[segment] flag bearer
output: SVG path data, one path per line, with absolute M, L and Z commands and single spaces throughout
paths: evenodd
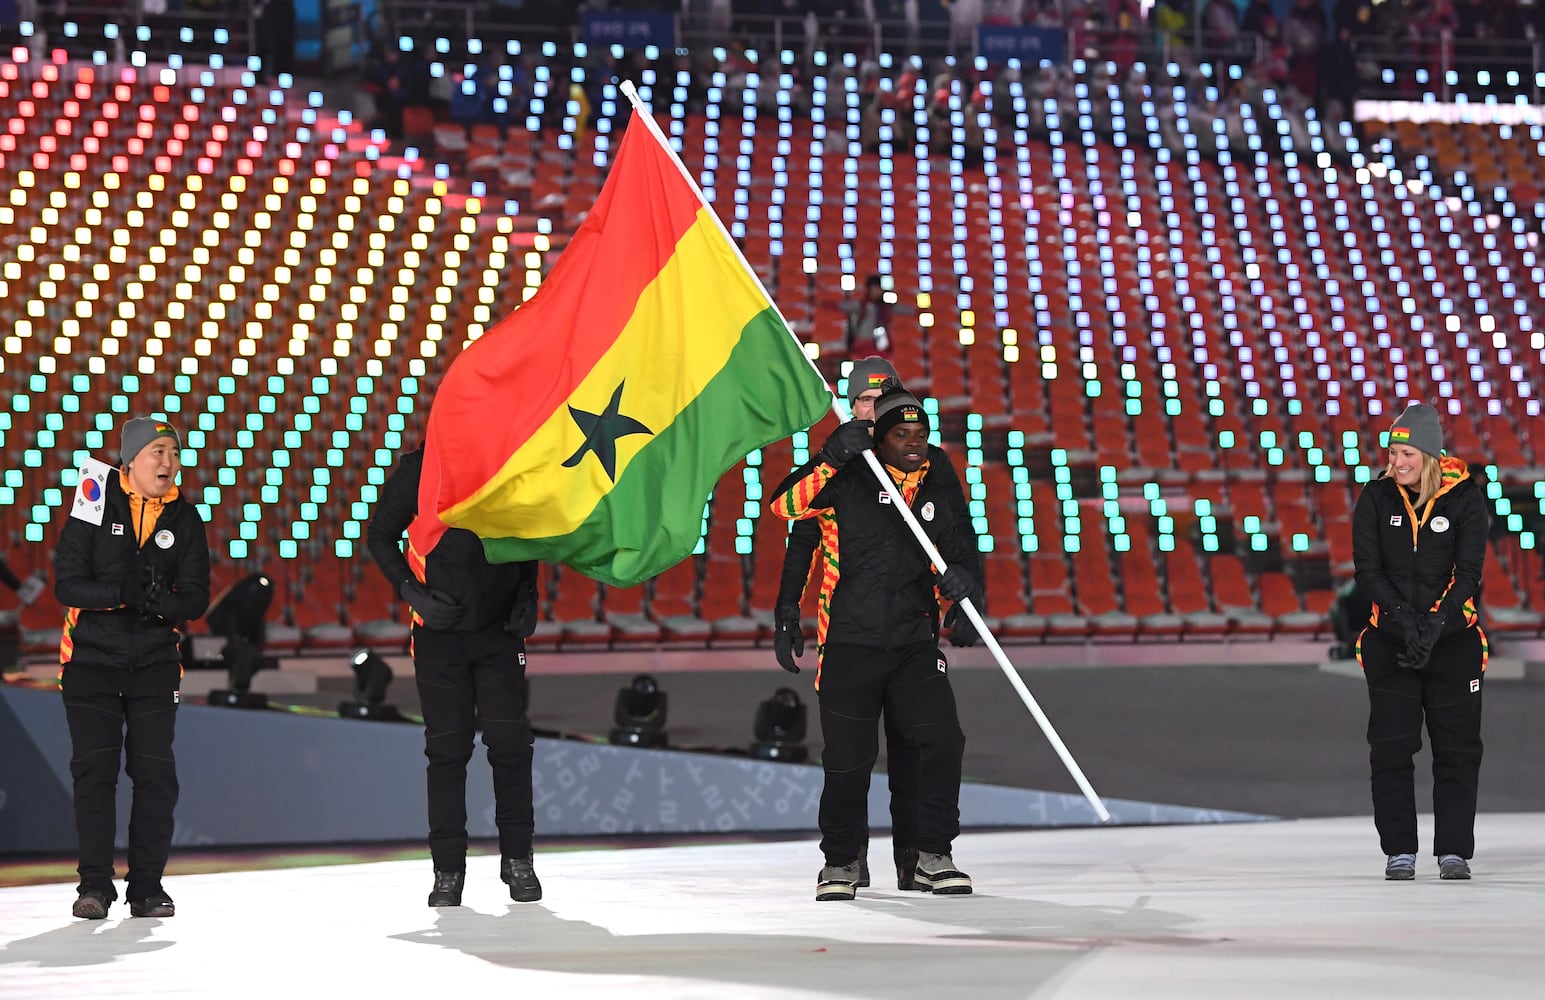
M 541 900 L 542 888 L 533 867 L 532 734 L 527 714 L 526 652 L 524 640 L 533 632 L 537 621 L 536 562 L 489 564 L 479 537 L 463 529 L 448 529 L 426 560 L 405 557 L 400 541 L 417 512 L 423 449 L 407 453 L 384 485 L 367 530 L 368 550 L 400 598 L 413 609 L 412 652 L 425 729 L 429 840 L 435 876 L 429 906 L 460 906 L 464 884 L 468 836 L 466 829 L 466 766 L 473 752 L 477 728 L 481 728 L 493 777 L 496 825 L 500 841 L 501 877 L 516 902 Z
M 795 657 L 804 653 L 803 627 L 800 618 L 800 601 L 810 575 L 819 573 L 822 532 L 815 518 L 794 522 L 785 554 L 775 612 L 774 652 L 781 667 L 792 673 L 800 672 Z M 916 790 L 917 749 L 906 744 L 890 712 L 882 715 L 885 734 L 888 784 L 891 795 L 892 840 L 898 887 L 903 890 L 921 888 L 913 879 L 918 852 L 914 846 L 917 809 Z M 899 377 L 890 363 L 882 357 L 872 356 L 855 361 L 848 376 L 848 395 L 854 419 L 871 421 L 885 380 Z M 952 645 L 970 646 L 979 641 L 968 619 L 961 615 L 950 632 Z M 928 453 L 930 469 L 936 476 L 947 477 L 955 472 L 945 451 L 930 444 Z M 779 495 L 812 470 L 815 462 L 795 470 L 776 488 Z M 860 888 L 868 884 L 867 848 L 860 858 Z M 961 522 L 969 524 L 969 509 L 963 506 L 955 512 Z M 965 498 L 960 491 L 945 489 L 945 496 Z
M 817 685 L 823 730 L 825 783 L 818 813 L 825 865 L 818 877 L 817 900 L 852 899 L 861 880 L 860 858 L 867 833 L 866 809 L 870 775 L 878 750 L 877 724 L 882 711 L 892 715 L 903 737 L 918 749 L 915 887 L 943 894 L 971 893 L 971 879 L 955 867 L 950 848 L 959 831 L 958 803 L 964 740 L 937 633 L 940 596 L 955 601 L 979 594 L 979 561 L 970 528 L 955 513 L 965 507 L 957 477 L 934 469 L 928 446 L 929 419 L 920 402 L 896 382 L 889 382 L 874 407 L 873 438 L 869 421 L 855 420 L 838 427 L 823 446 L 811 471 L 771 503 L 774 513 L 791 520 L 813 518 L 820 524 L 826 559 L 819 596 Z M 917 519 L 948 563 L 948 571 L 939 576 L 870 469 L 855 459 L 871 445 Z

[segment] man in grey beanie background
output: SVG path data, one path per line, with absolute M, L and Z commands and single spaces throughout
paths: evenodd
M 126 893 L 132 917 L 174 916 L 176 907 L 162 885 L 174 827 L 174 810 L 179 791 L 172 748 L 181 677 L 179 626 L 204 614 L 210 599 L 210 573 L 206 526 L 196 507 L 178 488 L 181 436 L 167 421 L 142 416 L 128 421 L 121 432 L 120 468 L 98 487 L 102 512 L 100 524 L 70 513 L 61 527 L 54 553 L 55 595 L 66 611 L 60 651 L 60 682 L 72 748 L 71 765 L 80 881 L 72 913 L 79 919 L 103 919 L 118 894 L 114 884 L 115 791 L 121 763 L 133 783 Z

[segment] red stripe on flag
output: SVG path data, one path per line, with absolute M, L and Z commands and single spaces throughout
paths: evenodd
M 428 424 L 419 492 L 418 517 L 408 532 L 418 552 L 427 557 L 445 529 L 438 515 L 481 489 L 569 398 L 624 330 L 642 293 L 675 252 L 676 245 L 693 223 L 702 204 L 673 161 L 641 122 L 626 130 L 608 178 L 592 208 L 534 297 L 501 321 L 454 360 L 437 390 Z

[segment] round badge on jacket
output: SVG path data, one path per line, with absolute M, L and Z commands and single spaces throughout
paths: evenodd
M 934 519 L 935 513 L 934 502 L 928 501 L 921 507 L 920 512 L 923 519 L 930 522 Z
M 1437 533 L 1443 533 L 1450 529 L 1450 521 L 1445 517 L 1439 516 L 1433 518 L 1430 523 L 1432 530 Z
M 169 549 L 174 544 L 175 538 L 173 533 L 167 529 L 162 529 L 154 534 L 154 541 L 157 546 L 162 549 Z

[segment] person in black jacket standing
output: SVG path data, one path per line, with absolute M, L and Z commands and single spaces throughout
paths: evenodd
M 179 626 L 204 614 L 210 597 L 209 554 L 204 520 L 178 487 L 180 437 L 168 423 L 141 416 L 125 423 L 121 440 L 122 467 L 104 482 L 100 525 L 72 515 L 63 524 L 54 553 L 55 596 L 67 609 L 61 644 L 61 689 L 72 746 L 71 769 L 78 840 L 80 882 L 72 913 L 80 919 L 102 919 L 117 896 L 114 886 L 115 793 L 122 753 L 128 751 L 124 767 L 133 784 L 126 892 L 132 917 L 171 917 L 176 907 L 161 885 L 174 829 L 174 812 L 179 790 L 172 748 L 181 677 Z
M 815 519 L 793 521 L 780 576 L 780 585 L 774 613 L 774 653 L 781 667 L 792 674 L 801 671 L 795 658 L 804 654 L 804 634 L 799 612 L 802 596 L 810 575 L 820 573 L 822 532 Z M 891 795 L 892 840 L 898 887 L 903 890 L 921 888 L 913 878 L 918 853 L 915 847 L 917 803 L 917 752 L 903 737 L 891 713 L 882 714 L 886 745 L 888 787 Z M 871 421 L 885 381 L 899 378 L 890 362 L 876 355 L 855 361 L 848 375 L 848 393 L 853 419 Z M 952 477 L 955 471 L 945 451 L 930 444 L 928 451 L 929 468 L 940 477 Z M 979 638 L 967 619 L 960 617 L 949 637 L 955 646 L 973 646 Z M 780 496 L 815 468 L 815 459 L 786 476 L 773 493 Z M 953 514 L 962 524 L 972 524 L 961 490 L 943 490 L 947 498 L 960 498 L 961 504 Z M 867 846 L 860 860 L 860 888 L 868 884 Z
M 367 530 L 367 546 L 378 567 L 413 612 L 412 653 L 425 728 L 429 840 L 435 875 L 429 906 L 460 906 L 464 883 L 468 836 L 466 829 L 466 766 L 473 752 L 477 727 L 481 726 L 493 777 L 502 876 L 514 901 L 539 901 L 543 892 L 533 866 L 532 734 L 527 714 L 526 649 L 523 640 L 534 631 L 537 617 L 536 562 L 489 564 L 477 535 L 463 529 L 449 529 L 425 560 L 410 551 L 415 566 L 403 555 L 402 538 L 417 512 L 423 450 L 407 453 L 383 486 Z
M 915 887 L 943 894 L 971 893 L 971 879 L 954 866 L 950 847 L 959 830 L 958 803 L 964 740 L 937 635 L 940 596 L 953 601 L 979 596 L 980 563 L 968 525 L 960 523 L 959 478 L 933 470 L 928 447 L 929 421 L 919 401 L 892 379 L 875 405 L 875 421 L 854 420 L 836 429 L 819 452 L 813 469 L 772 502 L 772 512 L 789 520 L 815 518 L 821 527 L 825 558 L 819 599 L 817 680 L 823 736 L 825 781 L 818 814 L 826 865 L 818 876 L 817 900 L 852 899 L 861 880 L 860 857 L 867 838 L 866 808 L 870 774 L 878 752 L 877 724 L 882 711 L 893 716 L 901 735 L 918 750 Z M 871 446 L 949 567 L 939 576 L 868 467 L 845 467 Z M 953 607 L 945 625 L 958 627 Z
M 1386 858 L 1386 879 L 1414 879 L 1418 844 L 1413 757 L 1421 749 L 1423 718 L 1433 747 L 1434 850 L 1442 879 L 1470 879 L 1480 758 L 1482 691 L 1488 648 L 1474 605 L 1482 577 L 1489 523 L 1483 492 L 1463 461 L 1442 454 L 1443 436 L 1436 409 L 1415 403 L 1396 420 L 1390 432 L 1388 469 L 1365 488 L 1354 511 L 1354 555 L 1357 585 L 1374 602 L 1369 624 L 1358 641 L 1358 657 L 1366 676 L 1370 702 L 1368 733 L 1375 823 Z

